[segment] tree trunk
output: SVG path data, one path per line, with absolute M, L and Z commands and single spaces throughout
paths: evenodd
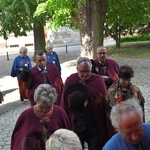
M 96 58 L 96 51 L 98 47 L 103 45 L 104 33 L 103 34 L 104 28 L 104 21 L 107 8 L 108 0 L 87 0 L 86 3 L 87 4 L 82 4 L 78 6 L 76 6 L 78 9 L 80 14 L 73 16 L 73 18 L 76 22 L 79 28 L 80 32 L 82 46 L 81 51 L 81 56 L 85 56 L 92 59 Z M 77 17 L 78 15 L 78 19 Z
M 44 24 L 38 23 L 34 23 L 33 32 L 34 30 L 34 44 L 35 52 L 39 50 L 45 51 L 45 37 L 44 28 Z
M 116 48 L 120 48 L 121 47 L 120 42 L 120 38 L 121 34 L 119 26 L 116 25 L 116 38 L 115 36 L 116 44 Z

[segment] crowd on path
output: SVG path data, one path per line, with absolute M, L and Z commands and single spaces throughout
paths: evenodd
M 28 146 L 33 147 L 32 149 L 45 149 L 45 142 L 49 139 L 50 135 L 58 129 L 63 128 L 74 131 L 81 143 L 83 150 L 86 141 L 89 150 L 101 150 L 105 144 L 112 136 L 118 132 L 115 127 L 111 122 L 110 117 L 112 108 L 126 100 L 135 101 L 137 100 L 142 107 L 142 114 L 146 113 L 144 104 L 146 100 L 140 88 L 132 84 L 131 79 L 134 74 L 134 68 L 128 65 L 120 65 L 116 61 L 106 57 L 107 49 L 101 46 L 97 49 L 97 60 L 91 60 L 86 57 L 80 57 L 77 61 L 77 66 L 76 64 L 77 71 L 66 78 L 64 84 L 61 75 L 61 69 L 60 64 L 56 65 L 56 53 L 53 55 L 52 47 L 47 42 L 46 50 L 51 52 L 50 56 L 40 51 L 35 54 L 33 59 L 35 63 L 35 67 L 31 67 L 30 62 L 21 60 L 27 54 L 27 50 L 20 51 L 20 57 L 23 52 L 23 57 L 17 60 L 22 63 L 17 69 L 17 73 L 12 77 L 17 77 L 20 96 L 20 100 L 27 106 L 25 111 L 20 111 L 22 112 L 18 119 L 16 117 L 17 123 L 15 120 L 15 128 L 12 128 L 13 134 L 12 132 L 11 141 L 7 146 L 11 145 L 12 150 L 28 149 Z M 143 135 L 140 133 L 136 135 L 141 137 L 140 139 L 133 140 L 133 142 L 130 142 L 131 146 L 142 145 L 142 147 L 150 146 L 141 144 L 141 140 Z M 22 98 L 22 94 L 24 85 L 20 84 L 19 80 L 23 81 L 27 89 L 26 92 L 26 97 Z M 145 121 L 145 115 L 143 115 L 141 123 Z M 52 55 L 51 62 L 46 62 Z M 30 131 L 27 128 L 31 121 Z M 29 102 L 25 100 L 26 98 L 30 101 Z M 11 69 L 15 69 L 14 65 Z M 52 148 L 46 150 L 53 150 Z M 60 116 L 58 112 L 60 112 Z

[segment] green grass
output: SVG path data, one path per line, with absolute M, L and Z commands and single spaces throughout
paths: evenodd
M 121 56 L 136 58 L 150 59 L 150 42 L 148 41 L 146 42 L 131 42 L 123 43 L 121 44 L 121 48 L 119 49 L 114 46 L 110 46 L 107 48 L 108 50 L 109 55 L 117 56 Z

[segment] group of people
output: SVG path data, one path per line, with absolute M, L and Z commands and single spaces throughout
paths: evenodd
M 118 63 L 116 61 L 107 58 L 107 50 L 105 47 L 101 46 L 97 48 L 97 59 L 93 60 L 86 57 L 80 57 L 77 61 L 77 67 L 76 65 L 77 72 L 70 75 L 63 84 L 61 76 L 61 69 L 58 57 L 56 52 L 52 51 L 53 47 L 47 42 L 46 48 L 47 52 L 39 51 L 35 53 L 33 59 L 35 63 L 35 67 L 31 67 L 30 61 L 25 60 L 29 57 L 22 55 L 22 53 L 27 53 L 21 50 L 17 64 L 17 58 L 15 59 L 18 72 L 16 73 L 12 71 L 12 76 L 17 76 L 21 101 L 24 97 L 23 93 L 23 89 L 20 82 L 26 86 L 25 95 L 30 101 L 31 107 L 21 113 L 17 121 L 12 135 L 11 146 L 11 150 L 45 150 L 60 150 L 58 149 L 67 150 L 77 150 L 84 149 L 85 143 L 87 143 L 89 150 L 112 150 L 133 149 L 133 147 L 138 148 L 142 147 L 143 150 L 147 150 L 150 146 L 150 138 L 146 132 L 150 130 L 150 124 L 142 124 L 145 120 L 144 113 L 144 98 L 139 88 L 131 83 L 131 79 L 134 74 L 132 67 L 125 65 L 119 67 Z M 74 142 L 78 144 L 74 147 Z M 23 57 L 27 57 L 22 60 L 20 59 Z M 48 54 L 49 51 L 52 54 Z

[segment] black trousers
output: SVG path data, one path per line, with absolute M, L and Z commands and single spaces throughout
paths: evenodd
M 88 150 L 101 150 L 102 148 L 100 146 L 100 139 L 98 135 L 99 134 L 89 134 L 88 131 L 86 131 L 82 133 L 77 133 L 78 136 L 81 142 L 83 149 L 84 150 L 85 147 L 84 146 L 85 141 L 88 145 Z

